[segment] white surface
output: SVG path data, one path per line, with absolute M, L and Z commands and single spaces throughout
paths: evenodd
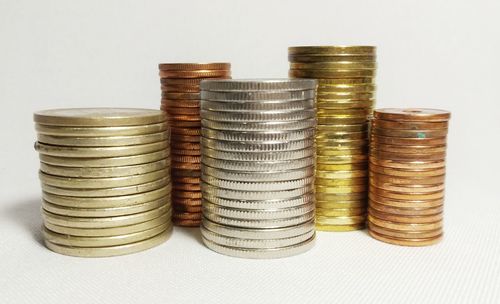
M 0 159 L 0 303 L 171 303 L 196 302 L 217 303 L 302 302 L 457 303 L 500 303 L 500 204 L 498 193 L 498 144 L 500 91 L 498 87 L 500 60 L 498 1 L 151 1 L 4 1 L 0 2 L 0 60 L 1 140 Z M 176 229 L 172 238 L 162 246 L 139 254 L 105 259 L 86 259 L 67 257 L 50 252 L 40 244 L 39 187 L 37 177 L 38 157 L 32 147 L 35 136 L 31 115 L 34 110 L 57 107 L 110 106 L 159 108 L 160 93 L 157 66 L 158 62 L 193 61 L 228 61 L 233 63 L 233 77 L 287 77 L 287 46 L 310 44 L 372 44 L 378 46 L 378 107 L 432 107 L 449 109 L 453 113 L 449 138 L 445 241 L 438 245 L 426 248 L 407 248 L 388 245 L 372 239 L 364 231 L 348 233 L 319 233 L 316 247 L 306 254 L 286 259 L 261 261 L 237 259 L 217 254 L 203 247 L 195 230 Z

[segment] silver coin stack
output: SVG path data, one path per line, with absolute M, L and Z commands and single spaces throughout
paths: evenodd
M 315 153 L 314 138 L 316 119 L 315 100 L 317 81 L 309 79 L 271 79 L 267 80 L 206 80 L 201 83 L 202 153 L 202 208 L 203 216 L 201 229 L 203 240 L 207 247 L 221 254 L 246 258 L 280 258 L 305 252 L 313 246 L 315 238 L 314 221 L 314 171 Z

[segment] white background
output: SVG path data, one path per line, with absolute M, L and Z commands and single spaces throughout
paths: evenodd
M 498 1 L 228 1 L 48 1 L 0 0 L 0 139 L 0 303 L 168 303 L 201 302 L 212 303 L 285 302 L 350 302 L 413 303 L 449 302 L 500 303 L 500 204 L 498 192 L 499 118 L 500 26 Z M 35 137 L 31 112 L 45 108 L 106 106 L 159 108 L 160 94 L 157 66 L 159 62 L 183 62 L 228 61 L 233 63 L 233 78 L 287 77 L 287 47 L 294 45 L 318 45 L 365 44 L 378 46 L 378 107 L 433 107 L 452 110 L 448 152 L 447 193 L 444 243 L 426 248 L 408 248 L 389 245 L 373 240 L 363 231 L 347 233 L 319 233 L 316 247 L 304 255 L 279 260 L 246 260 L 227 257 L 215 253 L 202 246 L 197 230 L 176 229 L 171 239 L 160 247 L 141 253 L 122 257 L 95 259 L 72 258 L 52 253 L 41 244 L 39 205 L 40 190 L 37 178 L 38 157 L 33 148 Z

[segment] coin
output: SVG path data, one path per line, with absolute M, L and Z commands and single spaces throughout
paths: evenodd
M 160 133 L 152 133 L 143 135 L 123 136 L 93 137 L 75 137 L 57 136 L 38 134 L 38 141 L 45 144 L 75 147 L 99 147 L 122 146 L 127 146 L 147 144 L 168 140 L 169 138 L 169 133 L 165 131 Z
M 445 167 L 445 160 L 382 160 L 374 157 L 370 157 L 370 163 L 375 167 L 383 167 L 393 169 L 404 169 L 408 172 L 416 171 L 412 174 L 417 174 L 421 171 L 423 175 L 425 171 L 429 171 L 432 173 L 439 173 L 436 175 L 441 175 L 445 172 L 441 170 Z
M 376 47 L 372 46 L 295 46 L 288 48 L 288 53 L 295 55 L 301 54 L 316 55 L 328 55 L 330 56 L 335 55 L 340 56 L 347 55 L 351 56 L 356 55 L 368 56 L 367 55 L 375 56 Z
M 432 215 L 444 212 L 443 211 L 443 204 L 439 204 L 434 207 L 394 207 L 384 204 L 379 203 L 370 198 L 369 203 L 371 208 L 381 212 L 399 215 L 419 216 L 428 215 Z
M 393 207 L 410 208 L 431 208 L 435 207 L 442 206 L 445 198 L 441 197 L 432 199 L 422 199 L 414 198 L 410 196 L 406 199 L 402 198 L 396 199 L 380 196 L 370 191 L 369 196 L 370 200 L 374 201 L 380 204 Z
M 315 151 L 312 147 L 310 148 L 289 151 L 273 152 L 257 152 L 253 153 L 251 152 L 243 154 L 238 152 L 226 151 L 222 151 L 204 147 L 203 150 L 203 154 L 213 158 L 221 159 L 243 161 L 277 161 L 299 159 L 307 157 L 313 157 L 315 152 Z
M 382 236 L 385 236 L 393 238 L 410 239 L 420 239 L 437 237 L 443 234 L 443 230 L 441 229 L 432 230 L 427 232 L 402 232 L 395 230 L 388 229 L 375 225 L 372 223 L 368 222 L 368 226 L 370 230 Z
M 374 117 L 377 119 L 387 120 L 402 121 L 416 122 L 420 121 L 431 122 L 437 122 L 448 121 L 451 115 L 450 112 L 442 110 L 432 109 L 415 108 L 401 109 L 388 108 L 384 109 L 377 109 L 374 113 Z
M 94 137 L 101 136 L 105 137 L 112 136 L 129 136 L 149 134 L 162 132 L 168 130 L 168 124 L 164 121 L 159 123 L 147 124 L 143 125 L 127 126 L 105 127 L 80 127 L 58 126 L 47 125 L 36 123 L 35 128 L 38 134 L 57 136 L 89 137 Z
M 404 138 L 394 137 L 382 136 L 374 134 L 371 134 L 370 138 L 373 143 L 381 144 L 400 145 L 407 146 L 405 145 L 417 146 L 421 146 L 425 145 L 432 146 L 439 146 L 446 145 L 446 137 L 428 138 L 420 138 L 416 137 L 412 138 Z
M 337 62 L 322 62 L 306 63 L 290 62 L 290 69 L 305 70 L 320 70 L 341 69 L 339 70 L 347 69 L 376 70 L 376 63 L 372 61 L 339 61 Z
M 187 71 L 208 70 L 225 70 L 229 71 L 231 67 L 231 63 L 160 63 L 158 66 L 160 70 L 171 71 Z
M 443 161 L 446 156 L 446 152 L 426 153 L 425 152 L 421 153 L 413 153 L 409 154 L 399 153 L 395 152 L 395 153 L 377 150 L 374 146 L 370 150 L 370 156 L 374 156 L 372 157 L 384 160 L 393 160 L 397 161 L 399 160 L 403 161 L 407 160 L 410 161 L 414 160 L 429 161 Z
M 213 111 L 231 112 L 237 112 L 241 111 L 258 113 L 264 111 L 273 111 L 301 109 L 311 109 L 315 107 L 315 103 L 314 99 L 304 99 L 306 100 L 290 101 L 283 102 L 281 101 L 257 102 L 223 102 L 206 100 L 202 100 L 201 105 L 201 109 Z
M 278 219 L 296 217 L 314 211 L 314 204 L 313 202 L 302 205 L 284 208 L 276 209 L 256 209 L 234 208 L 226 207 L 211 203 L 205 199 L 203 202 L 203 209 L 209 213 L 224 217 L 237 219 L 256 220 L 270 220 L 278 218 Z
M 365 185 L 368 183 L 368 179 L 366 177 L 354 178 L 336 178 L 330 179 L 326 178 L 316 177 L 315 181 L 315 185 L 326 186 L 332 187 L 333 186 L 342 186 L 361 185 Z
M 213 101 L 230 103 L 234 102 L 257 103 L 265 103 L 269 102 L 286 103 L 296 101 L 310 100 L 316 98 L 316 91 L 312 88 L 307 90 L 282 90 L 260 91 L 240 91 L 228 92 L 206 91 L 201 91 L 201 99 L 205 101 Z
M 445 175 L 431 176 L 416 176 L 402 177 L 390 175 L 380 174 L 376 174 L 376 172 L 370 173 L 370 177 L 377 181 L 379 183 L 387 183 L 397 185 L 433 185 L 443 183 L 445 180 Z
M 282 199 L 268 200 L 257 200 L 252 198 L 247 200 L 229 199 L 217 196 L 213 194 L 207 192 L 203 193 L 203 199 L 215 204 L 226 207 L 230 208 L 251 209 L 277 209 L 298 206 L 314 202 L 314 194 L 311 190 L 310 192 L 294 197 Z
M 180 212 L 177 212 L 172 215 L 173 220 L 174 219 L 185 220 L 201 220 L 201 213 L 197 212 L 196 213 L 184 212 L 178 213 Z
M 433 130 L 448 129 L 448 121 L 430 122 L 421 121 L 419 122 L 393 121 L 389 120 L 377 119 L 372 121 L 372 124 L 376 127 L 384 129 L 408 130 Z
M 242 132 L 220 131 L 203 128 L 202 131 L 202 136 L 206 138 L 214 139 L 218 140 L 229 141 L 244 142 L 249 141 L 253 142 L 258 141 L 263 141 L 267 142 L 274 141 L 288 141 L 303 140 L 314 136 L 315 132 L 314 128 L 300 130 L 288 131 L 278 131 L 256 132 Z
M 355 225 L 364 224 L 364 223 L 366 219 L 365 215 L 361 215 L 341 216 L 333 216 L 335 217 L 329 216 L 317 215 L 316 218 L 316 224 L 323 225 L 332 225 L 336 226 L 347 225 Z
M 373 216 L 369 214 L 367 219 L 374 224 L 378 226 L 390 229 L 401 231 L 426 231 L 438 229 L 442 228 L 443 225 L 441 221 L 426 223 L 401 223 L 378 219 Z
M 416 130 L 412 130 L 390 129 L 384 129 L 376 127 L 372 127 L 371 130 L 372 134 L 389 137 L 415 138 L 423 139 L 424 138 L 436 138 L 445 137 L 447 134 L 447 129 L 443 129 L 423 130 L 422 129 Z
M 317 85 L 317 81 L 310 79 L 261 79 L 257 80 L 247 79 L 240 79 L 236 80 L 230 79 L 226 79 L 222 80 L 217 80 L 205 81 L 200 84 L 203 91 L 213 91 L 230 92 L 234 91 L 238 92 L 257 91 L 299 91 L 314 90 Z
M 379 219 L 393 222 L 397 223 L 420 224 L 433 223 L 438 221 L 442 221 L 444 215 L 441 213 L 436 214 L 419 216 L 415 215 L 397 215 L 378 211 L 372 208 L 368 208 L 369 214 L 375 218 Z
M 172 221 L 176 226 L 191 227 L 199 227 L 201 223 L 201 220 L 180 219 L 175 218 L 173 218 Z
M 49 145 L 39 142 L 35 142 L 35 149 L 41 154 L 64 157 L 85 158 L 102 158 L 109 157 L 128 156 L 144 154 L 159 151 L 168 147 L 168 143 L 165 141 L 161 141 L 157 142 L 139 145 L 125 146 L 101 147 L 76 147 L 72 146 L 68 147 L 62 146 Z
M 272 121 L 293 121 L 309 119 L 316 117 L 316 112 L 314 109 L 296 110 L 285 110 L 269 112 L 255 113 L 232 113 L 229 116 L 227 112 L 222 112 L 203 110 L 202 108 L 201 113 L 202 119 L 212 120 L 226 122 L 256 122 L 269 120 Z
M 347 69 L 335 69 L 337 70 L 332 69 L 314 70 L 307 70 L 289 69 L 289 76 L 293 78 L 354 78 L 364 78 L 375 77 L 375 70 L 366 70 L 360 69 L 356 70 L 352 69 L 353 70 Z
M 431 238 L 415 239 L 402 239 L 396 238 L 386 237 L 373 231 L 369 230 L 369 234 L 374 238 L 381 241 L 392 244 L 396 245 L 405 246 L 426 246 L 435 244 L 441 241 L 442 237 L 442 235 L 435 237 Z
M 261 122 L 247 123 L 243 124 L 236 122 L 222 122 L 214 121 L 203 119 L 202 124 L 204 127 L 216 130 L 230 130 L 253 131 L 263 131 L 271 129 L 269 128 L 274 128 L 285 131 L 290 130 L 298 130 L 310 128 L 314 128 L 316 123 L 316 119 L 312 118 L 313 119 L 298 120 L 300 121 L 282 122 L 279 121 L 275 122 Z
M 291 62 L 313 63 L 314 62 L 340 62 L 344 61 L 353 62 L 374 62 L 376 59 L 375 55 L 352 55 L 354 54 L 348 55 L 319 55 L 315 54 L 307 55 L 301 55 L 289 54 L 287 59 Z
M 308 167 L 314 165 L 314 157 L 307 157 L 299 159 L 290 160 L 274 161 L 248 162 L 244 161 L 224 160 L 212 158 L 204 155 L 202 158 L 202 163 L 207 166 L 215 168 L 230 170 L 247 171 L 251 172 L 256 171 L 268 171 L 272 169 L 280 171 L 283 170 L 291 170 L 303 168 Z
M 326 201 L 318 200 L 316 201 L 316 205 L 317 209 L 349 209 L 351 208 L 362 209 L 366 211 L 367 202 L 366 199 L 357 199 L 359 200 L 343 201 Z
M 353 216 L 362 215 L 366 213 L 366 209 L 364 205 L 363 207 L 357 208 L 328 208 L 318 207 L 316 210 L 316 216 L 336 217 L 349 216 Z
M 168 70 L 160 70 L 158 75 L 162 78 L 221 78 L 221 77 L 225 78 L 230 77 L 231 73 L 229 70 L 210 70 L 207 69 L 203 70 L 191 70 L 187 71 L 179 70 L 174 71 Z
M 325 231 L 344 232 L 358 230 L 364 229 L 365 228 L 365 224 L 363 221 L 363 223 L 347 225 L 334 225 L 328 224 L 316 223 L 316 230 L 319 231 Z

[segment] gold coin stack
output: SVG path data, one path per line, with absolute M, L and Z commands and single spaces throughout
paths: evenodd
M 318 123 L 316 133 L 317 160 L 316 173 L 316 230 L 337 231 L 347 231 L 361 229 L 365 227 L 368 186 L 368 119 L 372 112 L 375 99 L 376 48 L 372 46 L 312 46 L 310 47 L 290 47 L 288 51 L 290 64 L 289 76 L 296 78 L 313 78 L 318 80 L 317 103 L 317 111 Z
M 180 226 L 199 226 L 201 222 L 201 188 L 200 184 L 201 170 L 201 157 L 200 146 L 201 130 L 200 107 L 200 82 L 205 79 L 228 79 L 231 75 L 229 63 L 167 63 L 159 65 L 159 73 L 162 93 L 161 110 L 166 111 L 171 127 L 172 177 L 173 185 L 172 195 L 173 211 L 173 224 Z
M 442 110 L 424 109 L 377 109 L 374 113 L 371 129 L 370 164 L 370 183 L 368 224 L 370 236 L 387 243 L 408 246 L 424 246 L 434 244 L 441 240 L 443 233 L 443 217 L 446 141 L 450 113 Z
M 90 257 L 115 256 L 141 251 L 163 243 L 168 237 L 172 229 L 171 219 L 169 129 L 165 114 L 158 110 L 111 108 L 87 108 L 85 109 L 62 109 L 39 111 L 34 114 L 34 118 L 38 140 L 35 144 L 41 162 L 39 175 L 43 192 L 42 213 L 44 222 L 43 233 L 46 246 L 55 252 L 67 255 Z

